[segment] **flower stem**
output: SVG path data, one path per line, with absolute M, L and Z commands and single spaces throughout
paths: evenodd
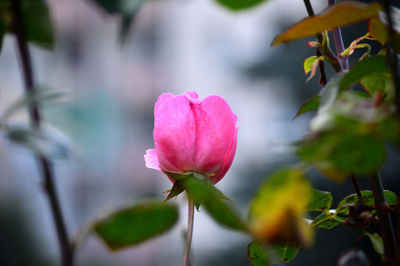
M 49 159 L 41 155 L 37 155 L 37 159 L 40 167 L 46 193 L 48 197 L 57 233 L 61 256 L 61 261 L 63 266 L 73 266 L 73 253 L 68 240 L 68 236 L 62 213 L 54 183 L 54 174 Z M 25 94 L 35 94 L 35 86 L 30 54 L 28 48 L 23 25 L 23 19 L 21 16 L 21 8 L 19 0 L 12 0 L 11 6 L 12 20 L 13 30 L 16 36 L 17 44 L 25 85 Z M 38 103 L 33 99 L 29 106 L 29 113 L 31 125 L 34 128 L 39 129 L 41 124 L 41 117 Z
M 193 232 L 194 218 L 194 204 L 192 200 L 188 198 L 188 223 L 186 241 L 186 245 L 183 260 L 183 266 L 189 266 L 190 264 L 189 262 L 190 250 L 192 239 Z
M 395 235 L 390 214 L 386 207 L 386 202 L 385 198 L 384 191 L 381 179 L 378 173 L 376 172 L 368 175 L 369 180 L 373 194 L 376 209 L 379 220 L 379 223 L 384 245 L 384 254 L 386 261 L 390 263 L 394 260 L 397 248 L 397 244 L 396 242 Z

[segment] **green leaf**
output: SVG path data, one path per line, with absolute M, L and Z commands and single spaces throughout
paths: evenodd
M 311 70 L 311 65 L 318 60 L 318 57 L 316 56 L 312 56 L 307 58 L 306 58 L 304 62 L 304 70 L 305 74 L 308 74 Z
M 54 128 L 47 127 L 43 127 L 40 129 L 33 129 L 27 126 L 23 125 L 6 125 L 5 130 L 7 138 L 11 141 L 15 143 L 31 150 L 32 151 L 48 158 L 60 158 L 62 159 L 71 157 L 73 153 L 72 145 L 67 137 L 63 133 L 59 131 Z
M 307 209 L 309 211 L 318 211 L 322 212 L 330 209 L 333 199 L 332 194 L 329 192 L 322 191 L 314 189 L 312 190 L 311 199 Z
M 267 266 L 272 265 L 268 256 L 266 252 L 266 248 L 263 245 L 256 241 L 252 241 L 254 242 L 249 243 L 247 250 L 249 262 L 254 266 Z
M 377 233 L 372 234 L 367 232 L 365 232 L 365 235 L 369 238 L 374 249 L 378 254 L 383 255 L 384 253 L 384 246 L 383 241 L 379 234 Z
M 274 250 L 277 254 L 279 257 L 279 261 L 275 261 L 272 263 L 287 263 L 293 260 L 296 256 L 299 250 L 299 247 L 297 247 L 285 244 L 278 244 L 274 246 Z
M 130 207 L 119 210 L 108 215 L 94 224 L 93 229 L 95 233 L 99 236 L 112 251 L 136 245 L 155 237 L 171 229 L 176 223 L 179 217 L 178 208 L 174 205 L 158 203 L 159 202 L 148 202 L 134 205 Z
M 317 95 L 309 99 L 301 105 L 301 106 L 294 117 L 293 116 L 293 120 L 295 119 L 302 114 L 308 112 L 318 110 L 320 97 L 321 96 Z
M 333 212 L 329 211 L 330 212 L 323 213 L 316 217 L 311 224 L 312 227 L 316 227 L 326 229 L 331 229 L 341 224 L 344 224 L 345 222 L 346 217 L 341 213 L 336 213 L 334 210 Z
M 361 80 L 364 77 L 374 73 L 383 73 L 388 72 L 386 66 L 386 61 L 385 57 L 381 56 L 373 56 L 362 60 L 355 64 L 347 74 L 343 78 L 340 83 L 339 90 L 341 91 L 351 87 Z
M 347 214 L 347 210 L 344 207 L 348 205 L 352 205 L 357 203 L 358 199 L 357 194 L 352 194 L 348 196 L 347 196 L 342 200 L 339 203 L 336 210 L 338 212 L 342 212 Z M 363 190 L 361 193 L 363 202 L 366 206 L 373 207 L 375 205 L 372 191 Z M 397 204 L 398 200 L 398 199 L 397 195 L 393 192 L 385 189 L 384 193 L 387 205 L 393 205 Z
M 317 16 L 309 17 L 294 25 L 284 32 L 278 35 L 273 41 L 272 46 L 276 45 L 305 37 L 312 36 L 325 31 L 334 28 L 351 24 L 377 16 L 378 12 L 383 8 L 377 3 L 372 3 L 368 5 L 363 3 L 349 1 L 351 2 L 340 3 L 333 6 Z
M 251 8 L 256 6 L 264 2 L 267 2 L 267 0 L 216 0 L 216 2 L 228 9 L 232 10 L 233 11 L 239 11 Z
M 247 226 L 240 215 L 226 200 L 229 199 L 206 179 L 199 179 L 192 176 L 185 179 L 179 180 L 182 184 L 188 195 L 193 201 L 196 206 L 203 205 L 208 213 L 215 221 L 221 225 L 231 229 L 242 231 L 247 231 Z
M 279 244 L 272 246 L 264 245 L 256 241 L 254 241 L 248 244 L 248 258 L 250 263 L 254 266 L 263 266 L 276 264 L 283 263 L 287 263 L 293 260 L 296 256 L 299 250 L 299 247 L 295 247 L 287 244 Z

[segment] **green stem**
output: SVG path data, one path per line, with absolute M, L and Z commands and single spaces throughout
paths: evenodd
M 60 205 L 54 183 L 54 174 L 49 159 L 41 155 L 37 155 L 37 159 L 40 166 L 44 184 L 44 187 L 48 197 L 57 233 L 61 256 L 61 262 L 63 266 L 73 266 L 73 253 L 68 240 L 68 236 Z M 25 35 L 23 24 L 23 18 L 21 15 L 21 8 L 19 0 L 12 0 L 10 8 L 11 8 L 13 28 L 16 37 L 17 43 L 25 85 L 25 93 L 28 95 L 35 95 L 35 84 L 33 76 L 33 72 L 30 55 Z M 39 129 L 41 125 L 41 117 L 38 103 L 33 99 L 29 106 L 29 113 L 31 125 L 34 129 Z
M 376 209 L 379 220 L 379 223 L 384 245 L 384 255 L 386 260 L 390 263 L 394 260 L 397 248 L 397 244 L 396 241 L 390 213 L 385 206 L 386 206 L 386 202 L 385 198 L 384 191 L 381 179 L 377 172 L 368 175 L 369 180 L 373 194 Z
M 190 254 L 190 250 L 192 239 L 193 232 L 194 218 L 194 204 L 192 200 L 188 198 L 188 223 L 186 239 L 186 245 L 184 253 L 183 262 L 183 266 L 187 266 L 190 265 L 189 260 Z

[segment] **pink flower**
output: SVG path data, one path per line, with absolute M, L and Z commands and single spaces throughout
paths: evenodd
M 198 172 L 208 177 L 213 184 L 222 179 L 230 167 L 232 163 L 236 150 L 238 125 L 236 125 L 237 117 L 232 111 L 226 101 L 220 96 L 212 95 L 200 101 L 195 91 L 175 96 L 170 93 L 164 93 L 160 96 L 155 104 L 154 113 L 155 121 L 153 134 L 155 145 L 155 149 L 150 149 L 146 151 L 145 159 L 146 167 L 162 171 L 186 173 L 184 172 Z

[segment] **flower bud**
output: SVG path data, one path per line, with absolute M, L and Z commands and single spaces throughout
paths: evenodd
M 185 173 L 190 172 L 198 172 L 208 177 L 213 184 L 222 179 L 230 167 L 232 163 L 236 150 L 238 125 L 236 125 L 237 117 L 232 111 L 224 99 L 220 96 L 212 95 L 200 101 L 195 91 L 175 96 L 170 93 L 165 93 L 160 96 L 155 104 L 154 113 L 154 129 L 153 133 L 155 148 L 146 151 L 145 160 L 147 167 L 165 172 Z

